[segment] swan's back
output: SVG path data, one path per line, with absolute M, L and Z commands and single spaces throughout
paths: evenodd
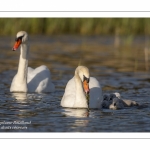
M 30 67 L 28 67 L 28 72 L 27 81 L 28 91 L 31 92 L 53 92 L 55 89 L 53 83 L 51 83 L 51 77 L 50 72 L 48 68 L 46 66 L 42 65 L 42 66 L 35 68 L 37 69 L 33 69 Z
M 74 76 L 73 78 L 69 80 L 66 86 L 64 94 L 61 101 L 61 106 L 69 107 L 73 107 L 76 96 L 75 93 L 76 93 L 75 90 L 76 90 L 75 85 Z
M 99 82 L 96 78 L 92 77 L 90 77 L 89 87 L 90 89 L 90 99 L 89 104 L 90 108 L 101 108 L 101 104 L 103 99 L 102 90 L 102 89 Z

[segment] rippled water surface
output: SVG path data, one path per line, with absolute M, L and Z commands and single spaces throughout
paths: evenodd
M 13 94 L 9 92 L 10 85 L 13 77 L 16 73 L 18 65 L 20 51 L 11 51 L 12 46 L 14 41 L 14 37 L 0 37 L 0 47 L 1 51 L 0 58 L 0 132 L 150 132 L 150 79 L 149 62 L 145 62 L 144 43 L 145 43 L 144 38 L 140 37 L 135 38 L 133 42 L 129 43 L 126 39 L 122 39 L 120 46 L 116 47 L 114 45 L 114 37 L 103 37 L 95 36 L 91 37 L 67 36 L 57 36 L 53 37 L 43 36 L 30 36 L 30 53 L 29 66 L 34 68 L 40 65 L 46 65 L 51 70 L 52 80 L 56 87 L 56 91 L 53 93 L 44 93 L 40 94 L 30 93 L 15 93 Z M 134 107 L 117 110 L 108 110 L 110 109 L 97 110 L 91 109 L 88 114 L 86 109 L 68 109 L 60 107 L 60 102 L 63 95 L 66 83 L 74 74 L 74 70 L 79 64 L 87 66 L 90 70 L 91 75 L 98 79 L 102 87 L 104 93 L 119 92 L 123 98 L 134 100 L 145 107 Z

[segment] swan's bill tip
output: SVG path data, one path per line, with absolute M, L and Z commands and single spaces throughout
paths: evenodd
M 12 51 L 16 51 L 16 49 L 14 48 L 12 48 Z

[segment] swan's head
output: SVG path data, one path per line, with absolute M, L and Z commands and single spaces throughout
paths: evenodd
M 27 32 L 23 31 L 19 31 L 16 36 L 15 42 L 16 41 L 12 49 L 14 51 L 16 51 L 22 43 L 24 43 L 28 40 L 28 36 Z
M 89 90 L 90 92 L 89 87 L 89 82 L 90 78 L 89 69 L 87 67 L 83 66 L 78 66 L 75 71 L 75 74 L 76 72 L 79 76 L 83 84 L 83 87 L 86 94 L 89 94 Z

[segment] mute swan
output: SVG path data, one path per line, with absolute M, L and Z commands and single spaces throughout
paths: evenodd
M 61 103 L 60 105 L 63 107 L 78 108 L 101 108 L 101 103 L 103 98 L 102 95 L 102 90 L 100 85 L 96 78 L 92 77 L 90 77 L 89 70 L 87 67 L 83 66 L 78 66 L 75 71 L 75 74 L 73 78 L 69 80 L 66 86 L 65 91 L 65 92 L 62 98 Z M 87 102 L 86 95 L 84 94 L 89 93 L 89 107 Z
M 45 66 L 43 65 L 34 69 L 33 69 L 30 67 L 28 67 L 28 61 L 29 49 L 28 38 L 28 34 L 24 31 L 19 31 L 16 36 L 16 41 L 12 50 L 15 51 L 19 48 L 19 46 L 21 47 L 20 52 L 20 58 L 19 62 L 18 71 L 16 75 L 14 77 L 11 84 L 10 91 L 11 92 L 39 92 L 37 93 L 46 92 L 54 92 L 55 88 L 52 82 L 51 81 L 51 77 L 49 69 Z

